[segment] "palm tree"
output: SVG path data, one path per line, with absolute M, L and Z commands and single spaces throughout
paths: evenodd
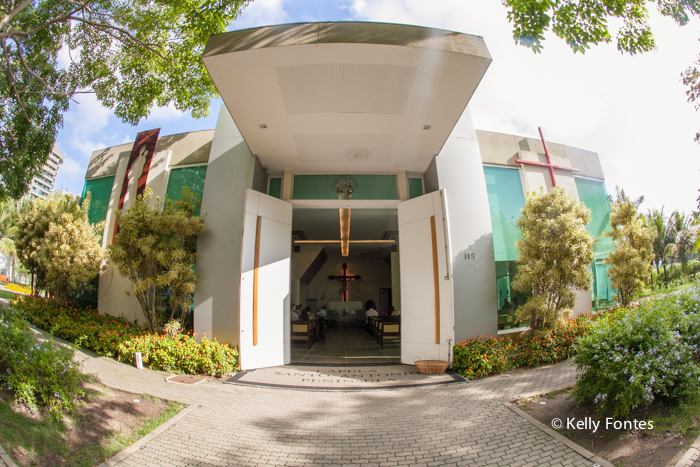
M 673 240 L 671 244 L 667 245 L 667 249 L 673 256 L 677 257 L 681 265 L 682 274 L 687 274 L 687 256 L 692 250 L 698 237 L 697 229 L 693 224 L 693 218 L 677 211 L 674 211 L 669 218 L 667 229 L 671 231 L 668 233 L 672 236 Z
M 14 273 L 17 262 L 18 261 L 16 248 L 12 236 L 15 230 L 13 223 L 13 214 L 16 208 L 16 203 L 12 201 L 4 201 L 0 203 L 0 253 L 10 257 L 12 260 L 12 272 Z M 13 280 L 11 276 L 9 280 Z
M 654 257 L 653 262 L 655 266 L 658 278 L 660 274 L 659 269 L 659 263 L 663 264 L 665 282 L 668 282 L 668 275 L 665 258 L 669 255 L 665 254 L 667 246 L 674 241 L 668 228 L 667 223 L 668 219 L 664 214 L 662 206 L 661 210 L 655 209 L 650 209 L 646 217 L 648 224 L 654 229 L 656 236 L 653 241 L 653 249 Z

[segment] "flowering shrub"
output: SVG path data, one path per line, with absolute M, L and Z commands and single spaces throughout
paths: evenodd
M 20 292 L 28 294 L 32 293 L 31 292 L 31 288 L 29 287 L 18 284 L 9 284 L 4 287 L 8 290 Z
M 700 317 L 698 313 L 698 296 L 696 290 L 679 296 L 672 295 L 643 302 L 636 306 L 620 309 L 613 315 L 592 324 L 589 333 L 578 341 L 576 348 L 576 364 L 579 374 L 574 395 L 578 401 L 597 403 L 599 414 L 611 412 L 615 415 L 627 415 L 634 408 L 651 404 L 656 398 L 663 398 L 674 404 L 699 393 L 700 367 L 698 363 L 698 343 L 700 339 Z
M 530 334 L 522 341 L 516 342 L 507 337 L 497 338 L 490 336 L 481 336 L 457 343 L 454 347 L 453 369 L 463 376 L 469 379 L 477 378 L 497 373 L 522 366 L 533 366 L 544 363 L 552 363 L 571 358 L 574 354 L 574 345 L 577 338 L 586 332 L 593 315 L 581 315 L 575 319 L 566 321 L 556 328 L 546 331 L 541 331 Z
M 516 344 L 509 339 L 497 339 L 491 336 L 481 338 L 478 335 L 477 339 L 471 338 L 469 340 L 458 343 L 454 346 L 453 370 L 469 379 L 477 378 L 492 374 L 496 374 L 514 367 L 514 362 L 511 357 L 511 353 L 515 352 Z
M 173 371 L 191 374 L 195 373 L 210 374 L 214 376 L 221 376 L 235 371 L 238 354 L 236 349 L 214 341 L 209 341 L 205 336 L 199 345 L 192 336 L 182 335 L 165 335 L 149 334 L 128 340 L 119 345 L 120 360 L 134 361 L 135 352 L 141 352 L 143 361 L 150 368 L 154 370 Z
M 119 344 L 128 339 L 145 334 L 145 330 L 141 327 L 128 322 L 122 318 L 99 313 L 95 308 L 79 308 L 61 303 L 56 300 L 30 296 L 22 296 L 13 301 L 14 308 L 24 313 L 28 321 L 54 335 L 62 338 L 106 356 L 112 357 L 117 355 Z
M 198 344 L 192 336 L 179 334 L 169 337 L 163 334 L 147 332 L 144 328 L 118 317 L 102 314 L 91 308 L 79 308 L 69 305 L 65 305 L 55 300 L 28 296 L 22 296 L 13 301 L 14 308 L 25 314 L 28 321 L 52 334 L 94 351 L 100 354 L 134 364 L 134 352 L 141 352 L 143 360 L 152 369 L 158 370 L 219 375 L 228 374 L 236 369 L 238 353 L 236 349 L 205 338 Z
M 574 345 L 577 338 L 585 334 L 592 315 L 584 315 L 571 320 L 566 320 L 557 327 L 547 331 L 529 334 L 523 341 L 518 343 L 515 359 L 515 366 L 533 366 L 546 363 L 554 363 L 574 357 Z
M 84 393 L 80 386 L 83 377 L 76 363 L 72 361 L 73 353 L 72 349 L 56 348 L 51 340 L 41 343 L 36 343 L 25 321 L 14 311 L 0 306 L 0 385 L 5 389 L 13 391 L 16 403 L 24 405 L 33 410 L 37 410 L 38 405 L 45 407 L 52 418 L 60 419 L 64 410 L 71 412 L 75 409 L 76 396 Z

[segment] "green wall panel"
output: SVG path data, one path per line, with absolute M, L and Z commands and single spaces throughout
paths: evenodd
M 519 170 L 499 167 L 484 166 L 484 172 L 486 183 L 492 224 L 495 261 L 510 261 L 517 260 L 519 256 L 516 243 L 520 238 L 520 233 L 516 224 L 525 201 Z
M 174 201 L 180 199 L 183 187 L 187 186 L 194 195 L 198 201 L 201 201 L 203 192 L 206 174 L 207 166 L 193 166 L 195 167 L 174 168 L 170 170 L 166 194 L 168 198 Z M 196 213 L 198 216 L 201 208 L 197 208 Z
M 88 219 L 90 223 L 95 224 L 106 220 L 106 216 L 109 206 L 115 176 L 109 176 L 96 179 L 86 180 L 81 198 L 84 199 L 89 191 L 91 194 L 91 201 L 88 213 Z
M 365 200 L 372 199 L 398 199 L 398 193 L 395 175 L 346 175 L 325 174 L 321 175 L 294 175 L 293 199 L 340 199 L 337 194 L 338 185 L 346 182 L 345 187 L 351 187 L 353 191 L 351 199 Z
M 409 200 L 423 195 L 423 186 L 422 179 L 418 178 L 408 178 Z
M 271 196 L 276 198 L 281 199 L 281 185 L 282 179 L 280 178 L 271 178 L 269 182 L 269 193 L 268 191 L 269 196 Z
M 602 236 L 603 232 L 611 230 L 610 221 L 611 208 L 604 182 L 579 178 L 575 178 L 577 189 L 579 194 L 579 198 L 591 211 L 591 221 L 585 228 L 596 238 L 598 238 L 598 243 L 594 250 L 597 257 L 606 257 L 608 253 L 612 251 L 614 246 L 611 238 Z

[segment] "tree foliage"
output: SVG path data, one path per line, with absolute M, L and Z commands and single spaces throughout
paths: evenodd
M 694 220 L 692 216 L 688 216 L 675 210 L 669 218 L 667 228 L 668 234 L 671 240 L 666 246 L 666 256 L 680 261 L 682 274 L 688 274 L 688 255 L 692 252 L 698 238 L 697 226 L 694 225 Z
M 618 51 L 633 54 L 652 51 L 657 47 L 648 21 L 649 11 L 648 7 L 655 5 L 660 14 L 672 18 L 680 26 L 687 24 L 692 16 L 700 16 L 700 3 L 696 0 L 580 0 L 576 1 L 562 0 L 501 0 L 508 9 L 508 19 L 513 25 L 513 35 L 515 42 L 530 48 L 537 54 L 543 50 L 544 34 L 550 30 L 569 45 L 573 51 L 583 53 L 592 46 L 613 41 L 609 24 L 621 21 L 622 25 L 617 31 L 616 40 Z M 687 101 L 695 105 L 696 110 L 700 109 L 700 58 L 682 73 L 682 81 L 686 88 Z M 695 141 L 700 142 L 700 131 L 695 135 Z
M 544 34 L 551 29 L 554 34 L 567 42 L 574 52 L 584 53 L 592 45 L 611 42 L 610 21 L 616 19 L 621 20 L 622 24 L 618 30 L 616 40 L 618 50 L 632 54 L 654 50 L 655 43 L 648 19 L 649 12 L 648 6 L 655 3 L 661 14 L 672 18 L 681 26 L 687 24 L 691 16 L 700 14 L 700 5 L 694 0 L 582 0 L 574 2 L 566 0 L 503 0 L 504 5 L 508 8 L 508 18 L 513 24 L 513 35 L 516 42 L 530 48 L 537 53 L 543 49 Z
M 665 282 L 668 282 L 668 277 L 666 261 L 667 256 L 667 247 L 674 242 L 672 231 L 668 226 L 668 218 L 663 214 L 663 206 L 661 210 L 655 209 L 649 210 L 645 220 L 652 228 L 654 232 L 654 236 L 652 242 L 653 257 L 652 261 L 656 268 L 657 276 L 660 276 L 659 269 L 659 264 L 663 265 Z
M 66 303 L 75 292 L 81 292 L 98 273 L 105 254 L 100 245 L 102 224 L 93 225 L 88 222 L 89 196 L 81 203 L 80 198 L 69 194 L 56 194 L 43 199 L 35 199 L 21 203 L 15 222 L 15 241 L 18 254 L 22 262 L 32 274 L 32 285 L 45 286 L 50 294 Z M 34 287 L 33 292 L 37 291 L 39 287 Z
M 617 290 L 619 303 L 625 306 L 629 304 L 645 285 L 651 274 L 651 261 L 653 257 L 653 247 L 652 243 L 655 235 L 653 227 L 647 225 L 643 216 L 639 214 L 637 209 L 644 197 L 635 201 L 629 198 L 624 191 L 617 188 L 617 198 L 612 207 L 610 222 L 612 230 L 604 233 L 604 235 L 611 237 L 615 244 L 615 249 L 606 257 L 605 264 L 610 266 L 608 274 L 613 288 Z
M 595 240 L 585 228 L 591 217 L 590 210 L 566 194 L 562 188 L 556 186 L 551 192 L 529 193 L 517 224 L 521 231 L 522 239 L 517 242 L 519 253 L 519 268 L 512 286 L 516 291 L 533 293 L 525 304 L 517 309 L 518 320 L 529 322 L 530 329 L 539 329 L 556 326 L 562 313 L 575 305 L 575 289 L 584 290 L 589 288 L 591 283 L 590 266 L 594 258 L 593 248 Z
M 216 91 L 200 58 L 210 35 L 224 32 L 250 0 L 135 0 L 131 1 L 111 0 L 8 0 L 0 4 L 0 178 L 0 199 L 8 196 L 16 198 L 25 193 L 29 182 L 46 160 L 71 99 L 78 93 L 94 93 L 103 105 L 114 108 L 115 114 L 124 122 L 135 124 L 149 113 L 152 106 L 172 105 L 179 110 L 190 110 L 195 118 L 208 115 L 209 104 Z
M 119 226 L 114 245 L 109 247 L 109 255 L 121 274 L 131 282 L 133 291 L 141 306 L 149 330 L 153 331 L 159 329 L 164 323 L 165 317 L 157 315 L 155 296 L 157 287 L 170 287 L 172 292 L 170 302 L 172 309 L 171 318 L 188 303 L 188 296 L 194 292 L 197 282 L 197 275 L 193 268 L 195 263 L 197 238 L 205 229 L 203 217 L 195 215 L 196 207 L 193 194 L 184 186 L 180 200 L 174 202 L 166 199 L 164 203 L 157 199 L 153 202 L 150 189 L 137 198 L 129 209 L 118 213 L 117 221 Z

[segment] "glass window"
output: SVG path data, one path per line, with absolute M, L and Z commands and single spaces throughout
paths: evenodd
M 207 166 L 199 166 L 179 168 L 172 168 L 169 175 L 167 188 L 166 192 L 167 198 L 175 201 L 180 199 L 183 187 L 188 187 L 190 191 L 194 194 L 197 201 L 201 201 L 205 182 Z M 196 215 L 200 215 L 201 206 L 196 209 Z
M 595 260 L 591 267 L 592 277 L 591 297 L 594 308 L 601 305 L 609 305 L 616 294 L 615 290 L 611 288 L 610 281 L 608 277 L 608 267 L 603 262 L 608 255 L 614 248 L 614 244 L 611 238 L 603 236 L 604 232 L 611 230 L 610 223 L 611 208 L 604 182 L 595 180 L 585 179 L 576 177 L 575 180 L 580 200 L 591 210 L 591 220 L 586 228 L 598 241 L 594 249 Z
M 492 226 L 494 251 L 496 263 L 496 276 L 498 299 L 498 329 L 508 329 L 522 326 L 515 318 L 515 308 L 524 304 L 528 296 L 512 289 L 511 284 L 517 272 L 518 267 L 517 262 L 519 255 L 516 244 L 520 237 L 520 232 L 516 225 L 525 201 L 519 170 L 509 168 L 484 166 L 484 173 L 486 182 Z
M 106 220 L 106 216 L 108 209 L 115 177 L 109 176 L 96 179 L 86 180 L 81 198 L 84 199 L 89 191 L 91 194 L 91 201 L 88 213 L 88 218 L 89 222 L 94 224 Z

